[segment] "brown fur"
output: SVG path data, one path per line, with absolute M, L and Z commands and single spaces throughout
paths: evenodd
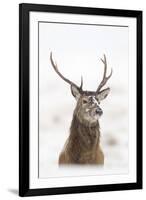
M 60 155 L 59 158 L 59 164 L 96 164 L 103 165 L 104 163 L 104 156 L 102 151 L 100 147 L 100 129 L 98 120 L 97 123 L 91 126 L 87 124 L 80 122 L 80 121 L 76 115 L 77 114 L 77 110 L 75 110 L 71 126 L 70 130 L 70 134 L 68 140 L 67 140 L 63 150 Z

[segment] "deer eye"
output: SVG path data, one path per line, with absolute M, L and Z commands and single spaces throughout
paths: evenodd
M 86 104 L 87 102 L 87 100 L 83 100 L 83 104 Z

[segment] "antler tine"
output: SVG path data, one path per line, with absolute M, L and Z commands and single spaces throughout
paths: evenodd
M 79 89 L 81 92 L 83 84 L 83 80 L 81 76 L 81 86 L 80 87 L 78 86 L 74 83 L 65 77 L 59 72 L 57 64 L 53 61 L 52 52 L 50 54 L 50 60 L 53 67 L 56 73 L 65 81 L 71 85 L 73 85 Z
M 83 77 L 81 75 L 81 83 L 80 88 L 82 91 L 83 83 Z
M 106 83 L 112 75 L 113 70 L 111 68 L 111 71 L 109 75 L 109 76 L 106 77 L 107 69 L 107 62 L 105 54 L 104 55 L 104 59 L 101 58 L 101 62 L 102 61 L 104 65 L 104 69 L 103 78 L 96 91 L 96 93 L 100 92 L 101 89 Z
M 103 62 L 104 66 L 104 73 L 103 77 L 106 77 L 107 67 L 107 62 L 105 54 L 104 55 L 104 61 L 101 57 L 101 61 Z

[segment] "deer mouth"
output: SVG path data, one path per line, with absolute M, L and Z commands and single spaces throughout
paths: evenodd
M 90 110 L 90 112 L 89 112 L 91 117 L 99 117 L 103 114 L 102 110 L 98 108 L 93 108 L 95 109 Z
M 89 115 L 91 119 L 95 120 L 99 119 L 99 116 L 100 118 L 103 113 L 104 112 L 100 109 L 102 108 L 95 106 L 97 107 L 94 107 L 86 109 L 86 113 L 88 113 L 88 115 Z

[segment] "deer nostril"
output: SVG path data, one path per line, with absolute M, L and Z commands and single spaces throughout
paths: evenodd
M 97 108 L 96 113 L 100 115 L 100 117 L 103 113 L 104 112 L 100 109 L 102 108 Z
M 99 112 L 99 115 L 102 115 L 103 113 L 103 111 L 101 109 Z

